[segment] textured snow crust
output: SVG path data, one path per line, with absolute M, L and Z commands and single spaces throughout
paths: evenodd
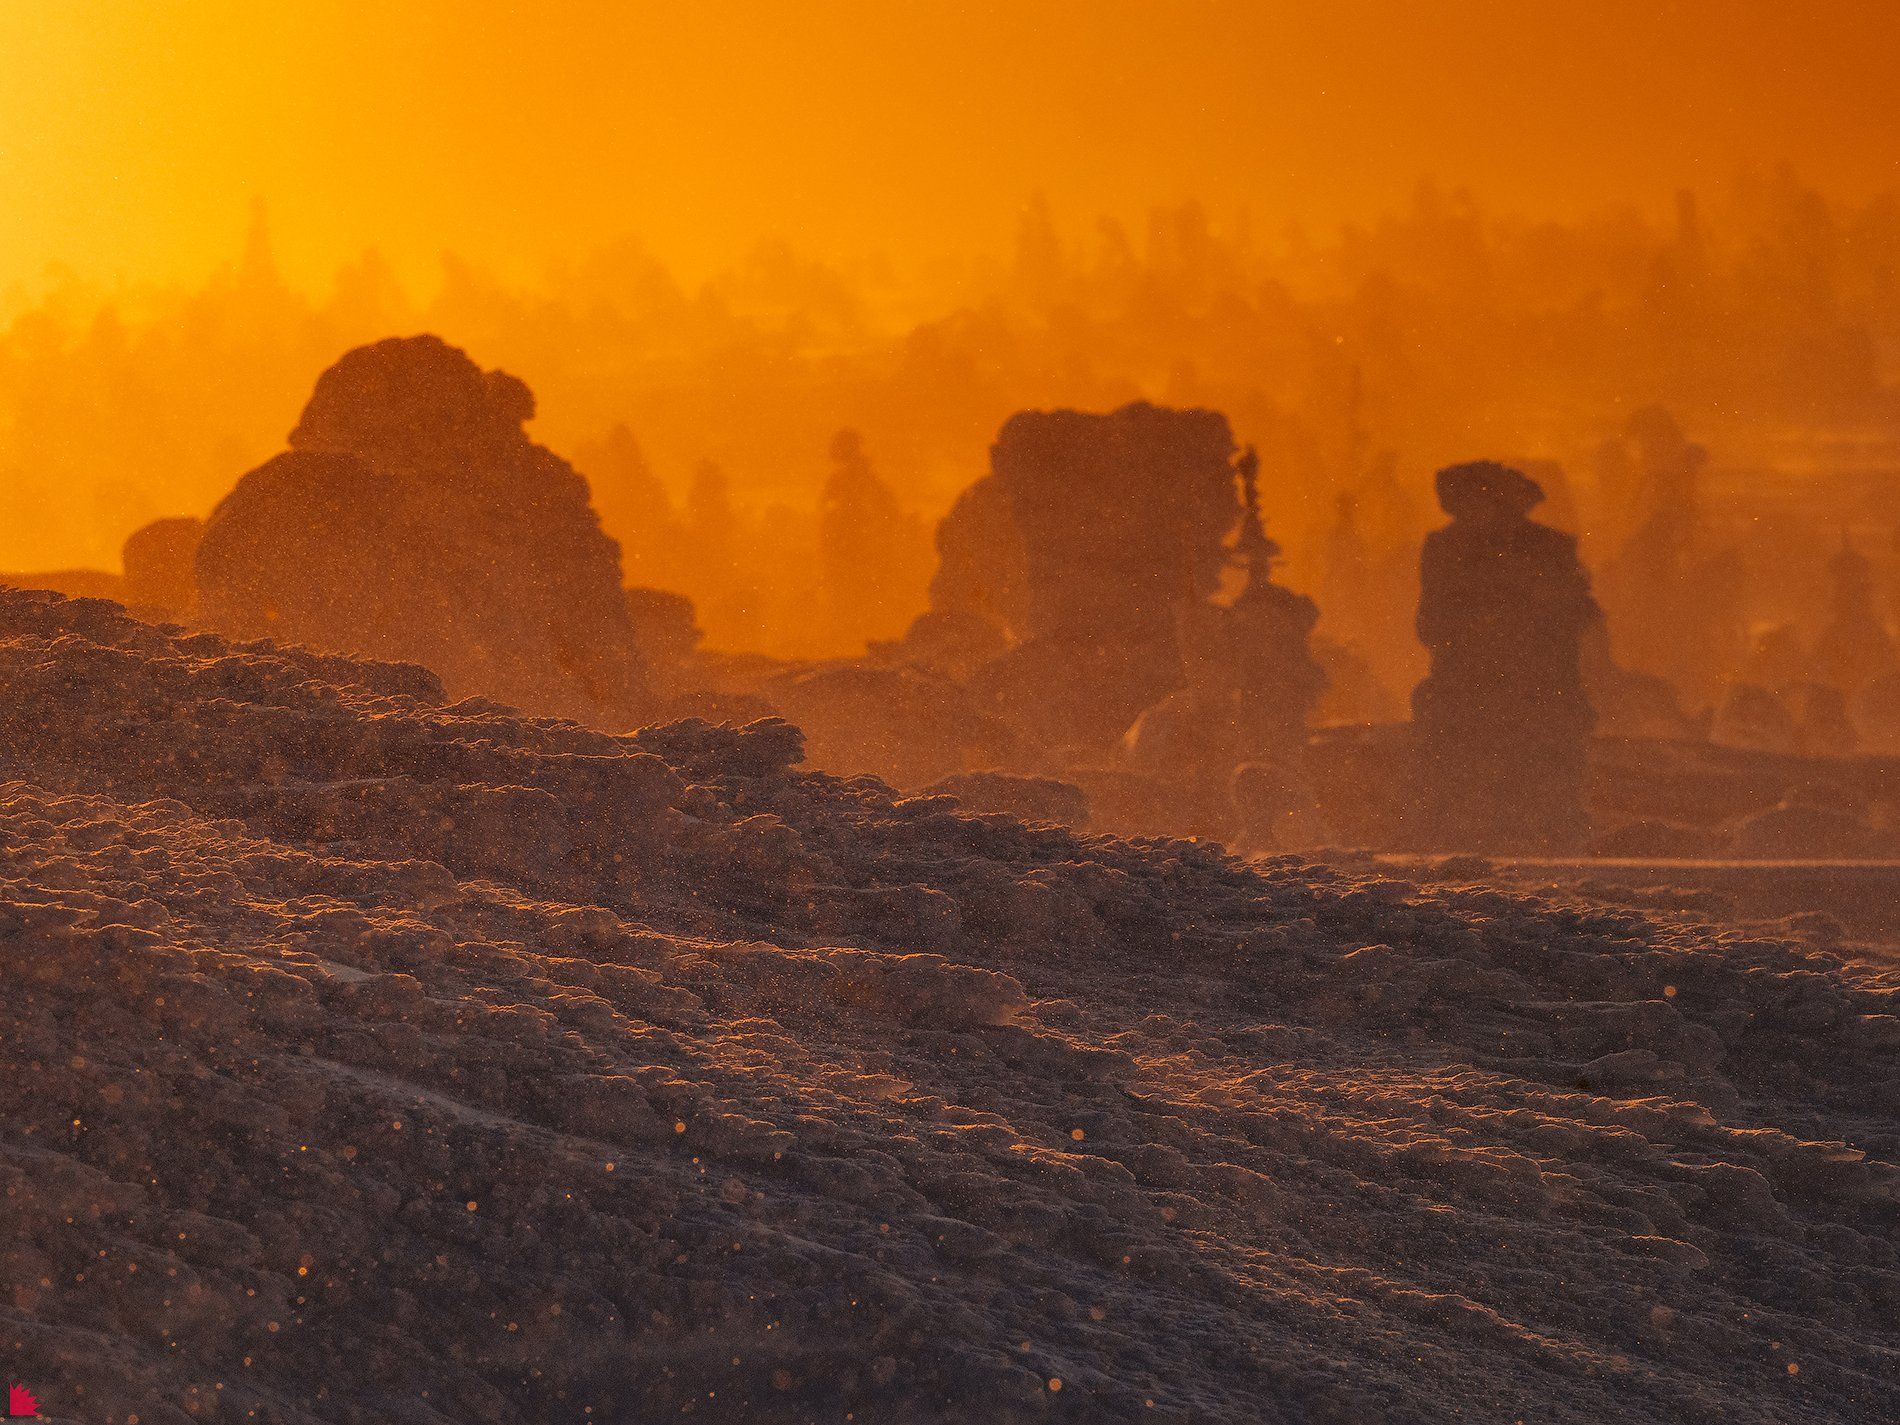
M 945 1421 L 1869 1421 L 1900 1414 L 1900 984 L 1807 949 L 1636 912 L 1275 861 L 1248 867 L 1200 844 L 1101 840 L 799 770 L 795 729 L 674 724 L 619 738 L 442 696 L 429 673 L 137 624 L 112 605 L 0 589 L 0 1363 L 58 1417 L 92 1422 Z

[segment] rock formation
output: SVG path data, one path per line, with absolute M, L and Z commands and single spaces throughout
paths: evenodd
M 975 683 L 1006 718 L 1021 727 L 1036 727 L 1054 745 L 1106 746 L 1122 736 L 1136 716 L 1182 683 L 1179 612 L 1214 595 L 1228 554 L 1223 545 L 1242 513 L 1231 463 L 1236 448 L 1225 417 L 1211 410 L 1174 410 L 1137 402 L 1108 414 L 1024 411 L 1006 421 L 992 450 L 992 472 L 961 498 L 939 532 L 942 563 L 932 591 L 935 611 L 979 614 L 1005 629 L 1016 645 L 982 671 Z
M 122 599 L 133 612 L 170 618 L 185 615 L 195 604 L 195 557 L 205 526 L 197 517 L 172 517 L 151 521 L 126 538 L 122 551 L 123 578 Z
M 601 531 L 583 476 L 523 432 L 535 405 L 526 384 L 502 371 L 483 372 L 467 355 L 432 335 L 357 347 L 322 374 L 285 451 L 245 476 L 210 516 L 196 559 L 200 620 L 218 631 L 426 665 L 456 694 L 479 695 L 612 729 L 633 726 L 648 708 L 648 694 L 623 591 L 618 546 Z
M 1428 844 L 1463 850 L 1564 850 L 1581 846 L 1587 831 L 1586 791 L 1588 738 L 1595 722 L 1581 665 L 1585 635 L 1601 616 L 1572 536 L 1529 519 L 1543 491 L 1520 472 L 1493 462 L 1475 462 L 1442 469 L 1436 478 L 1440 503 L 1452 522 L 1428 535 L 1422 553 L 1418 634 L 1433 663 L 1413 695 L 1421 838 Z

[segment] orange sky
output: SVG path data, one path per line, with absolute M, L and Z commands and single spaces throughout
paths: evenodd
M 1589 0 L 1585 3 L 1130 0 L 611 0 L 331 0 L 11 0 L 0 8 L 0 289 L 62 260 L 88 276 L 195 280 L 237 248 L 253 196 L 267 200 L 291 275 L 312 284 L 371 242 L 421 277 L 445 247 L 519 275 L 557 255 L 633 232 L 688 276 L 702 275 L 769 233 L 822 257 L 1002 250 L 1023 199 L 1039 188 L 1068 220 L 1198 195 L 1219 213 L 1249 204 L 1258 227 L 1376 212 L 1402 202 L 1422 174 L 1473 186 L 1493 205 L 1562 215 L 1616 201 L 1661 210 L 1675 185 L 1721 186 L 1743 165 L 1791 161 L 1809 182 L 1845 198 L 1900 184 L 1900 93 L 1890 69 L 1900 45 L 1900 4 Z

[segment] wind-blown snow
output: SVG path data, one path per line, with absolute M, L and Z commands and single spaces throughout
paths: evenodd
M 1900 988 L 1791 945 L 1476 889 L 1430 889 L 1283 861 L 1252 870 L 1200 845 L 1094 840 L 791 769 L 800 739 L 782 722 L 733 731 L 683 723 L 618 738 L 470 702 L 446 706 L 428 673 L 143 626 L 107 604 L 0 590 L 0 1363 L 56 1417 L 102 1422 L 810 1421 L 1867 1421 L 1900 1416 Z

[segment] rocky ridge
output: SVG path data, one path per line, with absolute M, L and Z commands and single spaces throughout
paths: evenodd
M 800 770 L 796 729 L 673 724 L 618 737 L 444 695 L 428 672 L 140 624 L 107 603 L 0 590 L 0 1360 L 56 1417 L 101 1422 L 807 1421 L 1871 1420 L 1900 1412 L 1900 983 L 1795 944 L 1722 932 L 1688 918 L 1275 861 L 1246 866 L 1203 844 L 1101 840 Z

